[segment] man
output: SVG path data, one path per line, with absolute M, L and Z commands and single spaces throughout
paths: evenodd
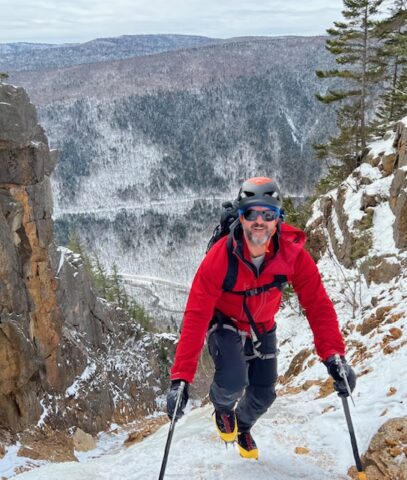
M 355 374 L 344 358 L 345 350 L 334 307 L 323 286 L 319 272 L 312 258 L 304 248 L 305 233 L 282 222 L 280 191 L 272 178 L 256 177 L 243 182 L 237 200 L 239 219 L 229 235 L 218 240 L 207 254 L 198 269 L 191 288 L 185 312 L 182 330 L 171 374 L 172 385 L 167 397 L 168 416 L 173 417 L 179 385 L 182 380 L 186 382 L 180 410 L 176 415 L 181 416 L 188 399 L 188 386 L 193 380 L 206 334 L 210 354 L 215 364 L 214 378 L 210 388 L 210 398 L 215 408 L 215 422 L 218 433 L 225 442 L 237 442 L 241 456 L 258 459 L 258 450 L 250 430 L 259 417 L 264 414 L 276 398 L 275 385 L 277 378 L 277 349 L 275 316 L 280 307 L 283 284 L 287 281 L 292 284 L 313 332 L 316 351 L 335 380 L 335 387 L 339 395 L 348 396 L 345 382 L 340 375 L 335 355 L 339 354 L 351 389 L 355 387 L 356 379 Z M 231 262 L 236 264 L 232 289 L 225 287 L 230 276 Z

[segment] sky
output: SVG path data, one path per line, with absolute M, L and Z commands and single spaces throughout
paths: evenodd
M 95 38 L 137 34 L 150 34 L 167 33 L 200 35 L 221 38 L 251 35 L 269 36 L 282 35 L 315 35 L 324 34 L 326 29 L 332 26 L 332 22 L 341 18 L 342 0 L 314 0 L 310 2 L 302 0 L 245 0 L 238 2 L 234 0 L 35 0 L 0 0 L 0 43 L 22 42 L 53 43 L 84 42 Z

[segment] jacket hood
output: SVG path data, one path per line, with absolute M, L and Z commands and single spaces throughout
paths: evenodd
M 302 247 L 303 247 L 306 241 L 306 237 L 305 233 L 301 230 L 286 223 L 282 222 L 280 226 L 280 239 L 292 243 L 297 244 Z

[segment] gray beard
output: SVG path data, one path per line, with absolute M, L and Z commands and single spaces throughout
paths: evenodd
M 252 233 L 250 229 L 244 229 L 244 231 L 249 242 L 253 245 L 258 246 L 262 246 L 266 244 L 268 242 L 272 235 L 271 233 L 267 232 L 264 233 L 263 237 L 253 237 Z

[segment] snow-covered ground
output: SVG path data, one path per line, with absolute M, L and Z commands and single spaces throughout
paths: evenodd
M 213 422 L 211 406 L 192 409 L 176 426 L 165 478 L 177 478 L 211 480 L 253 480 L 291 480 L 295 479 L 316 480 L 344 480 L 348 478 L 346 471 L 355 463 L 341 401 L 335 393 L 323 398 L 318 398 L 319 386 L 313 386 L 307 391 L 301 390 L 297 395 L 281 395 L 254 427 L 253 434 L 259 447 L 260 457 L 258 461 L 242 459 L 233 445 L 226 448 L 217 436 Z M 393 354 L 385 354 L 380 346 L 381 337 L 392 327 L 404 328 L 407 306 L 400 303 L 400 312 L 405 313 L 398 321 L 387 326 L 378 334 L 363 337 L 355 331 L 348 339 L 348 344 L 360 340 L 373 355 L 355 366 L 357 373 L 368 370 L 367 374 L 359 376 L 354 396 L 356 408 L 349 402 L 360 452 L 364 452 L 380 426 L 388 419 L 404 415 L 407 398 L 407 348 L 402 348 Z M 122 478 L 130 480 L 152 480 L 158 478 L 168 430 L 168 424 L 140 443 L 127 448 L 121 445 L 125 437 L 107 433 L 100 435 L 97 449 L 86 454 L 77 454 L 80 463 L 49 464 L 14 477 L 19 480 L 116 480 Z M 287 307 L 279 314 L 278 327 L 281 346 L 280 373 L 285 372 L 293 356 L 301 350 L 312 346 L 312 337 L 305 318 L 299 314 L 294 303 L 294 308 Z M 326 280 L 327 287 L 336 302 L 341 322 L 349 319 L 350 309 L 344 288 L 331 264 L 331 274 Z M 292 385 L 299 385 L 306 380 L 323 380 L 327 378 L 326 369 L 320 362 L 305 367 Z M 401 282 L 398 291 L 394 289 L 386 296 L 381 288 L 383 303 L 392 303 L 407 286 Z M 15 446 L 9 457 L 9 473 L 12 462 L 17 460 Z M 294 450 L 298 447 L 308 449 L 309 453 L 299 454 Z M 357 351 L 351 346 L 348 351 L 349 358 Z M 368 290 L 361 292 L 368 303 Z
M 347 470 L 354 462 L 348 433 L 340 399 L 335 394 L 323 399 L 315 399 L 318 388 L 314 387 L 297 395 L 280 397 L 269 411 L 252 430 L 259 448 L 260 456 L 258 461 L 242 459 L 233 446 L 226 448 L 218 438 L 213 423 L 211 406 L 196 409 L 187 414 L 176 426 L 165 478 L 177 478 L 211 480 L 253 480 L 291 480 L 295 479 L 316 480 L 345 480 Z M 143 442 L 91 460 L 84 457 L 80 463 L 69 463 L 48 465 L 14 477 L 23 480 L 116 480 L 122 478 L 134 480 L 150 480 L 158 478 L 168 430 L 167 424 Z M 396 369 L 391 356 L 373 361 L 370 366 L 373 370 L 372 374 L 360 378 L 355 396 L 356 408 L 350 407 L 361 452 L 366 449 L 372 436 L 386 419 L 405 414 L 405 403 L 407 392 L 406 383 L 400 384 L 400 379 L 407 376 L 407 360 L 405 352 L 403 362 L 401 358 Z M 386 396 L 389 386 L 399 386 L 397 394 L 391 397 Z M 309 448 L 309 454 L 295 454 L 295 447 Z M 385 409 L 388 413 L 381 416 Z

